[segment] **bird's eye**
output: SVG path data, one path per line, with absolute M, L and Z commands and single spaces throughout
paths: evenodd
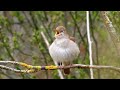
M 65 32 L 63 30 L 59 32 Z

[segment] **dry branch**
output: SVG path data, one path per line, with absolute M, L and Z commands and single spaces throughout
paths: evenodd
M 44 42 L 45 40 L 45 45 L 46 43 L 48 50 L 50 45 L 46 37 L 42 31 L 41 34 L 43 38 Z M 64 79 L 62 72 L 59 70 L 58 71 L 59 77 L 62 79 Z M 54 60 L 54 62 L 57 67 L 57 64 Z
M 12 61 L 0 61 L 0 64 L 6 64 L 11 63 L 9 64 L 19 65 L 24 67 L 27 69 L 19 70 L 14 68 L 8 67 L 4 65 L 0 65 L 0 68 L 3 69 L 13 71 L 19 73 L 33 73 L 37 72 L 41 70 L 55 70 L 59 69 L 72 68 L 86 68 L 90 69 L 88 68 L 97 69 L 109 69 L 114 70 L 120 73 L 120 68 L 112 66 L 108 66 L 98 65 L 90 65 L 78 64 L 74 64 L 71 66 L 57 66 L 53 65 L 47 66 L 35 66 L 29 65 L 25 63 Z
M 116 31 L 113 25 L 111 20 L 109 19 L 107 11 L 101 11 L 100 14 L 101 12 L 101 16 L 103 20 L 108 31 L 115 46 L 117 50 L 118 54 L 119 57 L 120 53 L 120 36 Z
M 90 36 L 90 31 L 89 18 L 89 11 L 86 11 L 86 16 L 87 28 L 87 35 L 89 47 L 89 55 L 90 65 L 93 65 L 92 54 L 92 42 Z M 93 70 L 94 69 L 90 68 L 90 73 L 91 79 L 95 78 L 93 76 Z

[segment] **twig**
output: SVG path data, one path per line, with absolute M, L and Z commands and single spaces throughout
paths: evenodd
M 89 21 L 89 11 L 86 11 L 86 15 L 87 25 L 87 35 L 89 46 L 89 55 L 90 65 L 93 65 L 92 54 L 92 42 L 90 38 L 90 34 Z M 91 79 L 94 79 L 93 74 L 93 69 L 91 67 L 90 70 Z
M 49 43 L 43 32 L 41 32 L 41 34 L 46 44 L 48 49 L 49 49 L 50 44 Z M 62 72 L 59 70 L 58 71 L 59 75 L 61 79 L 64 79 Z M 57 67 L 57 64 L 54 60 L 54 62 Z
M 80 31 L 80 29 L 76 21 L 76 20 L 73 15 L 72 12 L 69 12 L 71 17 L 72 18 L 77 29 L 82 41 L 85 42 L 83 37 Z
M 48 49 L 50 45 L 48 41 L 43 32 L 41 32 L 41 34 L 47 46 Z
M 38 17 L 35 17 L 32 11 L 28 14 L 31 16 L 31 19 L 33 23 L 34 29 L 35 27 L 35 32 L 39 30 L 39 25 L 37 23 L 39 22 L 35 19 Z M 47 59 L 44 53 L 40 48 L 39 46 L 39 48 L 42 56 L 43 56 L 45 64 L 47 65 L 48 63 L 47 64 Z M 37 35 L 35 35 L 35 38 L 37 41 L 39 45 L 41 43 L 37 37 Z M 49 78 L 48 71 L 44 72 L 46 73 L 46 78 Z
M 39 14 L 38 17 L 40 20 L 42 25 L 47 33 L 47 34 L 52 42 L 52 38 L 49 31 L 48 26 L 47 28 L 43 20 L 42 21 L 43 16 L 42 18 Z M 45 14 L 43 10 L 44 16 L 46 14 L 47 16 L 46 12 Z
M 107 28 L 113 42 L 113 43 L 117 50 L 118 54 L 119 57 L 120 53 L 119 50 L 120 52 L 120 46 L 119 48 L 120 42 L 120 38 L 119 33 L 118 35 L 114 27 L 107 14 L 107 11 L 101 11 L 101 15 L 105 24 L 106 28 Z
M 15 60 L 12 54 L 11 53 L 10 49 L 6 43 L 8 42 L 5 42 L 4 38 L 5 40 L 5 38 L 2 32 L 1 31 L 2 43 L 3 43 L 6 50 L 12 61 L 16 61 Z M 4 28 L 0 27 L 0 30 Z
M 91 31 L 91 35 L 95 44 L 95 48 L 96 58 L 95 57 L 97 64 L 98 65 L 99 65 L 98 54 L 98 44 L 94 34 L 94 26 L 95 20 L 98 14 L 97 12 L 93 19 L 92 18 L 92 11 L 90 14 L 90 22 L 91 26 L 90 24 Z M 100 78 L 100 70 L 98 70 L 98 78 Z M 93 22 L 94 22 L 94 23 L 93 24 Z M 93 61 L 94 61 L 94 60 L 93 59 Z
M 114 70 L 120 73 L 120 68 L 112 66 L 108 66 L 98 65 L 90 65 L 78 64 L 74 64 L 71 66 L 57 66 L 53 65 L 47 66 L 33 66 L 25 63 L 12 61 L 0 61 L 0 64 L 6 64 L 11 63 L 9 64 L 19 65 L 27 68 L 28 69 L 20 70 L 14 68 L 8 67 L 4 65 L 0 65 L 1 70 L 2 69 L 9 70 L 19 73 L 33 73 L 37 72 L 41 70 L 54 70 L 58 69 L 59 71 L 59 69 L 74 68 L 85 68 L 100 69 L 109 69 Z

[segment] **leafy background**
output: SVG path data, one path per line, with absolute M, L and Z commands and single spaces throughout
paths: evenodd
M 54 63 L 49 54 L 48 49 L 40 33 L 43 32 L 47 38 L 50 44 L 54 41 L 54 35 L 53 28 L 54 30 L 57 26 L 61 25 L 65 26 L 68 32 L 71 36 L 74 36 L 79 47 L 81 52 L 79 57 L 73 62 L 76 63 L 85 64 L 89 64 L 88 44 L 87 40 L 86 23 L 86 11 L 0 11 L 0 27 L 1 25 L 0 34 L 0 60 L 3 61 L 9 61 L 7 60 L 24 62 L 33 65 L 54 65 Z M 120 67 L 120 58 L 108 31 L 104 24 L 104 22 L 101 16 L 99 11 L 90 11 L 90 29 L 92 42 L 93 64 L 96 65 L 104 65 Z M 3 79 L 59 79 L 58 73 L 57 70 L 40 71 L 35 73 L 26 74 L 17 73 L 0 69 L 0 78 Z M 120 73 L 117 72 L 112 70 L 106 69 L 102 69 L 98 70 L 94 69 L 94 78 L 99 79 L 104 79 L 108 78 L 111 79 L 115 79 L 120 78 Z M 65 78 L 72 79 L 89 79 L 90 77 L 90 73 L 89 69 L 72 68 L 71 70 L 71 74 L 67 76 L 65 76 Z M 120 12 L 118 11 L 108 11 L 108 15 L 118 34 L 120 34 L 120 24 L 119 26 L 120 20 Z M 16 68 L 21 68 L 19 67 L 13 67 Z

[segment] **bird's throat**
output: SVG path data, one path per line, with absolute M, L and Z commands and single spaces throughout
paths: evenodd
M 67 38 L 63 38 L 61 39 L 57 39 L 55 40 L 55 44 L 59 47 L 61 47 L 66 48 L 69 43 L 69 39 Z

